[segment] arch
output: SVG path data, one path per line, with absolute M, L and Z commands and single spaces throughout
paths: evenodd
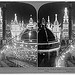
M 24 2 L 30 4 L 33 6 L 34 6 L 34 7 L 38 13 L 39 8 L 43 5 L 51 1 L 40 1 L 41 2 L 37 1 L 38 2 L 27 1 L 29 2 Z M 53 2 L 51 2 L 51 3 L 52 3 Z

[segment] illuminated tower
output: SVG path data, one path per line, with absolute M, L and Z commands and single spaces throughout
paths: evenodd
M 17 19 L 17 15 L 15 14 L 14 22 L 17 23 L 18 23 Z
M 64 11 L 63 22 L 63 28 L 62 32 L 63 30 L 62 34 L 63 32 L 62 37 L 65 38 L 69 38 L 69 20 L 68 13 L 68 9 L 66 7 Z
M 52 30 L 52 25 L 50 23 L 50 19 L 48 15 L 47 26 L 47 28 L 50 30 Z
M 18 23 L 17 17 L 16 13 L 15 15 L 14 22 L 12 19 L 11 24 L 11 34 L 13 39 L 16 40 L 20 40 L 19 36 L 22 31 L 21 29 L 21 25 L 20 24 L 22 23 Z
M 3 35 L 3 25 L 2 18 L 3 20 L 2 13 L 2 9 L 0 7 L 0 41 L 2 39 Z
M 60 25 L 57 19 L 57 14 L 55 14 L 55 20 L 53 26 L 52 32 L 54 33 L 56 40 L 60 41 L 60 36 L 61 32 L 60 28 L 61 29 L 60 27 L 61 23 Z

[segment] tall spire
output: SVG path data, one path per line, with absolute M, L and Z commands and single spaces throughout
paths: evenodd
M 67 7 L 65 7 L 64 14 L 63 20 L 65 20 L 62 22 L 67 22 L 68 24 L 68 11 Z
M 63 32 L 62 36 L 63 38 L 67 38 L 68 40 L 69 34 L 69 23 L 68 10 L 66 6 L 64 10 L 63 23 L 63 29 L 62 34 Z
M 68 14 L 68 10 L 66 6 L 65 8 L 64 13 L 66 15 L 68 15 L 67 12 Z
M 57 21 L 57 14 L 55 14 L 55 21 Z
M 50 19 L 48 15 L 48 23 L 50 23 Z
M 17 19 L 17 15 L 15 14 L 14 22 L 15 20 L 16 24 L 18 22 Z
M 55 18 L 54 25 L 59 25 L 59 23 L 57 19 L 57 14 L 55 14 Z
M 48 16 L 47 24 L 47 28 L 51 30 L 51 27 L 50 24 L 51 26 L 50 21 L 50 17 Z

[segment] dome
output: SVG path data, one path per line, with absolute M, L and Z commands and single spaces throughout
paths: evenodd
M 39 29 L 38 36 L 38 43 L 46 43 L 50 42 L 55 41 L 55 37 L 53 33 L 51 32 L 53 31 L 51 31 L 47 28 L 44 26 L 43 26 Z
M 56 44 L 51 44 L 49 43 L 55 42 L 55 37 L 53 33 L 52 34 L 52 30 L 51 32 L 48 28 L 45 28 L 47 27 L 42 25 L 39 29 L 38 36 L 38 42 L 39 46 L 38 44 L 38 50 L 46 50 L 58 47 L 58 46 L 57 42 Z
M 21 39 L 22 40 L 28 43 L 37 43 L 37 30 L 33 29 L 32 30 L 26 29 L 28 30 L 24 30 L 26 31 L 22 34 Z

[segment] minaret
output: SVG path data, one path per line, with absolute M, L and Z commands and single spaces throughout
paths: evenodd
M 68 20 L 69 20 L 68 17 L 69 19 L 68 14 L 68 10 L 65 6 L 64 14 L 63 21 L 64 24 L 65 22 L 69 23 Z
M 18 23 L 17 19 L 17 15 L 15 14 L 14 22 L 17 23 Z
M 48 23 L 50 23 L 50 19 L 48 15 Z
M 65 7 L 63 19 L 63 33 L 62 31 L 63 35 L 62 37 L 64 38 L 68 38 L 69 36 L 69 22 L 68 11 L 67 7 Z
M 55 14 L 55 20 L 53 25 L 52 32 L 54 33 L 56 40 L 60 41 L 60 37 L 61 33 L 60 28 L 59 26 L 62 24 L 59 24 L 57 17 L 57 14 Z
M 47 26 L 47 27 L 49 30 L 53 30 L 52 29 L 51 25 L 50 27 L 51 23 L 50 25 L 50 19 L 48 15 Z
M 54 25 L 59 25 L 59 23 L 57 19 L 57 14 L 55 14 L 55 18 Z
M 57 21 L 57 14 L 55 14 L 55 21 Z

